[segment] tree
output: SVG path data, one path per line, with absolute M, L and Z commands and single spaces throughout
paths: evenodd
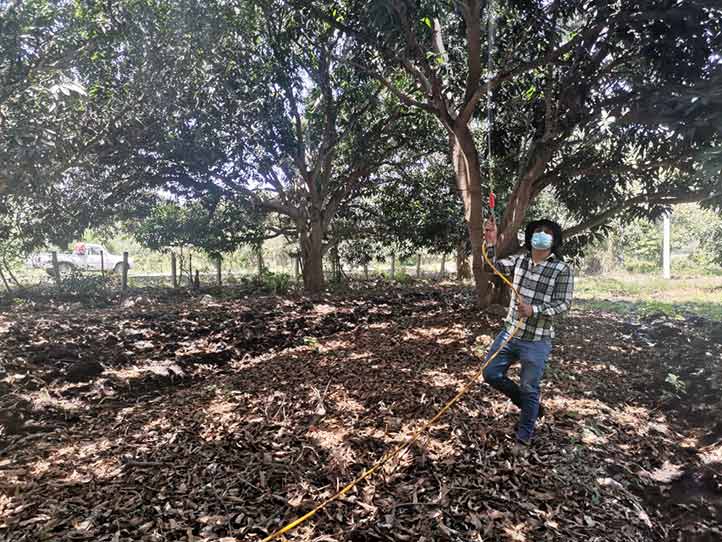
M 137 173 L 155 160 L 147 142 L 157 126 L 150 115 L 156 104 L 148 96 L 130 94 L 128 82 L 139 75 L 124 69 L 124 61 L 145 41 L 137 39 L 138 30 L 146 25 L 149 10 L 138 7 L 133 14 L 135 25 L 119 23 L 110 4 L 100 2 L 78 3 L 38 1 L 6 3 L 0 19 L 0 197 L 0 215 L 12 228 L 22 250 L 30 250 L 46 243 L 64 244 L 80 236 L 85 228 L 126 216 L 145 203 L 154 185 Z M 119 9 L 126 9 L 130 3 L 124 3 Z
M 722 267 L 722 220 L 718 220 L 709 226 L 709 235 L 704 239 L 703 246 L 706 252 L 710 255 L 713 262 Z
M 387 158 L 406 145 L 405 130 L 414 128 L 414 118 L 379 95 L 379 84 L 336 62 L 335 55 L 348 49 L 344 39 L 328 25 L 301 20 L 278 1 L 159 2 L 92 3 L 53 10 L 40 2 L 42 16 L 31 12 L 13 28 L 15 51 L 40 50 L 39 44 L 22 42 L 26 27 L 41 37 L 50 28 L 67 42 L 68 59 L 58 77 L 73 75 L 73 91 L 79 96 L 68 108 L 60 139 L 69 147 L 59 156 L 35 156 L 22 163 L 10 153 L 2 161 L 15 167 L 4 186 L 23 187 L 22 176 L 48 179 L 27 195 L 30 202 L 51 202 L 74 192 L 79 224 L 96 225 L 107 217 L 116 215 L 140 194 L 163 188 L 187 200 L 210 201 L 246 197 L 256 208 L 284 216 L 275 232 L 298 237 L 306 289 L 315 293 L 323 287 L 322 258 L 327 246 L 324 240 L 334 216 Z M 15 102 L 10 110 L 15 133 L 35 124 L 44 129 L 53 123 L 52 105 L 45 111 L 31 100 L 34 109 Z M 57 54 L 43 53 L 27 63 L 41 67 Z M 31 81 L 29 68 L 19 82 Z M 57 95 L 68 94 L 61 85 Z M 80 47 L 84 39 L 92 46 Z
M 322 256 L 332 243 L 324 242 L 339 211 L 357 196 L 363 188 L 374 185 L 381 176 L 380 170 L 388 163 L 410 163 L 427 151 L 415 152 L 409 143 L 424 139 L 427 128 L 415 115 L 403 113 L 399 107 L 381 93 L 381 85 L 352 66 L 338 61 L 339 57 L 355 55 L 352 44 L 325 22 L 309 24 L 289 10 L 283 8 L 286 17 L 271 17 L 267 10 L 265 34 L 273 64 L 264 86 L 278 86 L 283 91 L 274 97 L 274 110 L 290 112 L 270 119 L 266 112 L 268 104 L 257 112 L 254 122 L 266 127 L 265 133 L 280 132 L 281 136 L 262 141 L 257 147 L 263 159 L 260 169 L 251 163 L 249 174 L 255 175 L 258 183 L 274 193 L 275 201 L 262 200 L 260 204 L 289 217 L 299 237 L 305 290 L 315 292 L 323 287 Z M 279 169 L 269 165 L 274 162 L 287 165 Z M 291 20 L 284 26 L 272 22 Z M 279 14 L 277 5 L 272 13 Z
M 468 238 L 466 234 L 462 205 L 455 192 L 453 174 L 442 151 L 443 143 L 433 136 L 416 141 L 416 147 L 428 146 L 428 151 L 422 159 L 412 162 L 400 161 L 382 166 L 377 173 L 375 182 L 364 187 L 352 203 L 340 211 L 332 226 L 328 241 L 339 248 L 342 259 L 350 264 L 367 266 L 370 262 L 390 253 L 404 260 L 422 251 L 434 254 L 445 254 L 456 251 L 459 258 L 465 263 L 469 255 Z M 438 180 L 446 178 L 447 182 L 440 184 Z
M 425 133 L 424 124 L 380 93 L 380 84 L 347 65 L 337 62 L 336 57 L 351 54 L 351 43 L 326 23 L 306 20 L 277 1 L 207 2 L 201 16 L 194 20 L 172 10 L 164 16 L 172 18 L 178 34 L 190 36 L 190 45 L 182 45 L 186 63 L 168 78 L 178 82 L 177 95 L 156 112 L 164 131 L 161 142 L 143 154 L 154 159 L 138 177 L 161 182 L 166 188 L 186 198 L 245 197 L 254 207 L 281 216 L 273 233 L 295 236 L 299 242 L 305 290 L 317 293 L 323 286 L 322 258 L 329 245 L 326 238 L 335 215 L 367 184 L 374 182 L 376 172 L 386 161 L 399 159 L 399 153 L 414 154 L 408 140 Z M 145 56 L 134 61 L 148 64 Z
M 465 233 L 463 207 L 459 201 L 454 186 L 453 173 L 445 162 L 443 155 L 414 169 L 397 171 L 377 191 L 377 211 L 384 238 L 387 242 L 395 243 L 399 247 L 400 255 L 406 257 L 421 250 L 427 250 L 433 253 L 449 253 L 457 250 L 460 244 L 465 247 L 468 237 Z M 464 248 L 460 251 L 468 257 L 468 250 Z
M 88 50 L 91 45 L 84 42 L 80 27 L 70 4 L 40 1 L 11 3 L 2 8 L 0 20 L 0 166 L 0 195 L 37 188 L 47 175 L 56 174 L 69 165 L 74 149 L 74 139 L 69 136 L 80 117 L 79 105 L 85 93 L 83 86 L 74 78 L 71 69 L 74 59 Z
M 470 251 L 464 218 L 464 210 L 456 192 L 453 172 L 446 161 L 443 153 L 435 153 L 413 167 L 390 170 L 384 180 L 365 200 L 369 220 L 373 220 L 376 239 L 385 245 L 394 247 L 394 251 L 403 259 L 423 250 L 435 254 L 456 253 L 458 272 L 461 278 L 468 278 L 463 269 L 468 270 L 467 260 Z
M 202 250 L 211 257 L 220 257 L 222 253 L 234 251 L 244 244 L 254 244 L 263 238 L 263 217 L 241 203 L 228 201 L 215 202 L 212 208 L 208 208 L 197 202 L 181 203 L 170 201 L 159 201 L 141 221 L 128 224 L 128 229 L 142 245 L 153 250 L 165 251 L 171 248 L 193 247 Z
M 690 140 L 701 137 L 717 142 L 722 135 L 722 65 L 718 63 L 710 68 L 708 76 L 692 83 L 673 85 L 660 89 L 648 103 L 645 108 L 641 108 L 634 113 L 635 122 L 651 125 L 661 122 L 672 127 L 675 132 L 682 134 Z M 720 176 L 722 172 L 722 148 L 718 145 L 699 145 L 694 156 L 704 173 L 711 176 Z M 711 198 L 706 201 L 707 205 L 720 207 L 721 198 Z
M 481 262 L 484 186 L 492 184 L 506 204 L 500 223 L 499 252 L 503 255 L 518 248 L 517 232 L 531 203 L 546 188 L 552 189 L 579 221 L 568 233 L 572 236 L 603 226 L 609 218 L 625 211 L 654 214 L 673 202 L 704 200 L 717 194 L 717 179 L 696 175 L 694 150 L 718 142 L 706 137 L 680 138 L 670 124 L 647 125 L 636 121 L 635 114 L 648 108 L 654 97 L 672 86 L 687 87 L 708 78 L 720 40 L 720 8 L 710 1 L 691 5 L 649 0 L 629 3 L 565 1 L 492 4 L 477 0 L 448 3 L 404 0 L 339 1 L 330 9 L 320 2 L 295 4 L 302 9 L 338 28 L 365 47 L 362 66 L 404 105 L 433 114 L 448 135 L 449 150 L 465 212 L 473 255 L 473 269 L 480 297 L 485 298 L 489 283 Z M 482 24 L 484 14 L 498 25 L 496 67 L 485 71 L 482 55 L 488 52 L 489 41 Z M 480 150 L 488 156 L 490 142 L 494 158 L 493 169 L 483 162 Z M 496 116 L 493 127 L 480 119 Z M 494 95 L 486 105 L 482 99 L 488 91 Z M 495 183 L 483 171 L 494 171 Z

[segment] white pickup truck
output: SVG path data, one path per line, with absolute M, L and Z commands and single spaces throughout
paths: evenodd
M 106 270 L 121 274 L 123 267 L 123 257 L 108 252 L 102 245 L 83 243 L 77 243 L 74 247 L 72 253 L 57 253 L 58 267 L 60 273 L 65 274 L 77 270 Z M 48 273 L 53 274 L 52 253 L 48 252 L 31 254 L 25 263 L 29 267 L 46 269 Z M 128 258 L 128 269 L 133 267 L 132 259 Z

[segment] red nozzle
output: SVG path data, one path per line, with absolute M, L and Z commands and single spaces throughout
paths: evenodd
M 493 192 L 490 192 L 489 197 L 489 206 L 492 211 L 495 207 L 495 196 Z

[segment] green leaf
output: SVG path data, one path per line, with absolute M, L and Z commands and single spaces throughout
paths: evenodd
M 422 22 L 431 29 L 432 29 L 432 23 L 430 18 L 429 17 L 425 17 L 421 19 Z

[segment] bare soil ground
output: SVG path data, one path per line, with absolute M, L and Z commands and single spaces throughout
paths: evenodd
M 258 540 L 332 494 L 436 412 L 478 368 L 482 354 L 500 328 L 500 318 L 478 312 L 465 289 L 438 287 L 365 292 L 317 299 L 271 297 L 219 300 L 207 296 L 183 300 L 138 298 L 122 307 L 70 309 L 42 304 L 0 311 L 0 539 L 8 541 L 62 540 L 137 541 Z M 542 391 L 547 414 L 530 455 L 516 455 L 510 435 L 518 412 L 500 395 L 481 382 L 423 439 L 399 460 L 288 535 L 287 540 L 640 541 L 714 541 L 722 539 L 722 325 L 696 316 L 676 320 L 659 314 L 635 322 L 600 310 L 576 309 L 561 323 Z

